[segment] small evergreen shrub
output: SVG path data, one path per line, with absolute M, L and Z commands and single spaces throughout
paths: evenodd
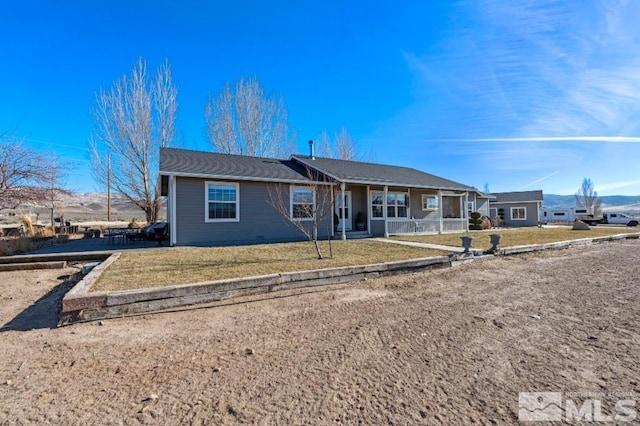
M 482 230 L 483 228 L 483 222 L 481 218 L 481 213 L 480 213 L 476 211 L 471 213 L 469 221 L 469 229 L 472 230 Z

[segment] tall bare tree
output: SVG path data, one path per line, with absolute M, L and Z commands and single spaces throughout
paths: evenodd
M 90 141 L 94 176 L 101 185 L 106 185 L 110 175 L 110 186 L 144 211 L 147 222 L 156 221 L 162 205 L 159 186 L 157 181 L 159 148 L 169 146 L 174 139 L 175 131 L 174 125 L 177 107 L 177 89 L 173 84 L 170 66 L 167 60 L 158 69 L 154 80 L 148 77 L 146 62 L 140 58 L 129 76 L 125 75 L 113 83 L 109 90 L 100 90 L 96 95 L 96 103 L 93 109 L 94 124 Z M 111 159 L 109 168 L 107 158 Z
M 586 208 L 591 211 L 594 216 L 599 216 L 602 212 L 602 201 L 595 190 L 595 186 L 590 178 L 585 177 L 582 182 L 581 186 L 578 191 L 575 195 L 575 201 L 577 206 Z
M 236 154 L 260 157 L 287 158 L 292 152 L 294 138 L 289 132 L 287 108 L 282 97 L 273 95 L 267 96 L 256 77 L 246 80 L 242 77 L 237 81 L 234 90 L 228 82 L 223 87 L 221 93 L 214 97 L 210 96 L 205 107 L 205 118 L 208 138 L 218 152 L 230 154 Z
M 0 209 L 15 208 L 23 204 L 39 203 L 46 199 L 46 193 L 45 189 L 51 177 L 51 171 L 48 153 L 34 150 L 24 146 L 16 134 L 0 133 Z
M 326 178 L 307 167 L 306 174 L 309 179 L 309 183 L 296 185 L 297 192 L 292 192 L 292 186 L 280 184 L 268 187 L 269 198 L 268 202 L 280 215 L 283 219 L 291 224 L 305 236 L 308 240 L 313 242 L 319 260 L 324 258 L 319 242 L 319 230 L 332 214 L 332 186 Z
M 331 138 L 326 130 L 323 130 L 316 140 L 317 150 L 318 155 L 322 157 L 334 158 L 338 159 L 354 161 L 370 161 L 372 156 L 371 153 L 365 154 L 361 151 L 361 147 L 359 145 L 353 138 L 345 126 Z

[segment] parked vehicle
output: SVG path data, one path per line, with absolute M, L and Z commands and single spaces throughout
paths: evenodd
M 144 227 L 140 229 L 140 234 L 142 234 L 143 238 L 147 240 L 151 240 L 166 239 L 166 232 L 168 228 L 167 226 L 167 222 L 155 222 L 151 224 Z
M 591 210 L 583 207 L 567 208 L 551 208 L 543 207 L 542 212 L 542 221 L 544 224 L 553 223 L 571 223 L 577 220 L 582 221 L 592 226 L 596 226 L 597 224 L 602 223 L 602 217 L 594 215 Z
M 640 222 L 640 218 L 631 216 L 623 213 L 604 213 L 603 216 L 602 223 L 611 224 L 622 224 L 628 226 L 637 226 Z

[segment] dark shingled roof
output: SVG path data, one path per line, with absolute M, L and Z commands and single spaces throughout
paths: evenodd
M 313 159 L 303 156 L 294 156 L 289 160 L 283 160 L 235 155 L 170 148 L 160 148 L 160 174 L 166 175 L 170 174 L 208 178 L 302 183 L 309 181 L 305 164 L 341 182 L 370 185 L 382 185 L 464 191 L 478 191 L 475 188 L 410 168 L 378 164 L 317 157 Z
M 222 179 L 252 180 L 282 182 L 308 182 L 307 175 L 304 167 L 293 161 L 225 154 L 170 148 L 160 148 L 160 174 L 174 174 L 183 176 L 206 177 Z
M 409 187 L 467 191 L 477 191 L 476 188 L 416 170 L 412 168 L 379 164 L 342 160 L 317 157 L 313 159 L 307 156 L 293 156 L 292 159 L 297 159 L 338 180 L 347 183 L 354 183 L 372 185 L 402 186 Z
M 507 192 L 499 193 L 492 193 L 491 195 L 495 196 L 495 200 L 491 200 L 491 203 L 503 203 L 526 202 L 543 202 L 543 192 L 540 190 L 535 190 L 533 191 Z

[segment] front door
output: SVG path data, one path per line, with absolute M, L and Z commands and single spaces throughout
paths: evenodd
M 342 193 L 340 192 L 337 193 L 336 206 L 335 212 L 338 217 L 338 230 L 342 232 L 343 226 L 345 231 L 352 231 L 352 223 L 351 216 L 352 212 L 351 193 L 349 190 L 344 192 L 345 207 L 343 210 L 342 205 Z

